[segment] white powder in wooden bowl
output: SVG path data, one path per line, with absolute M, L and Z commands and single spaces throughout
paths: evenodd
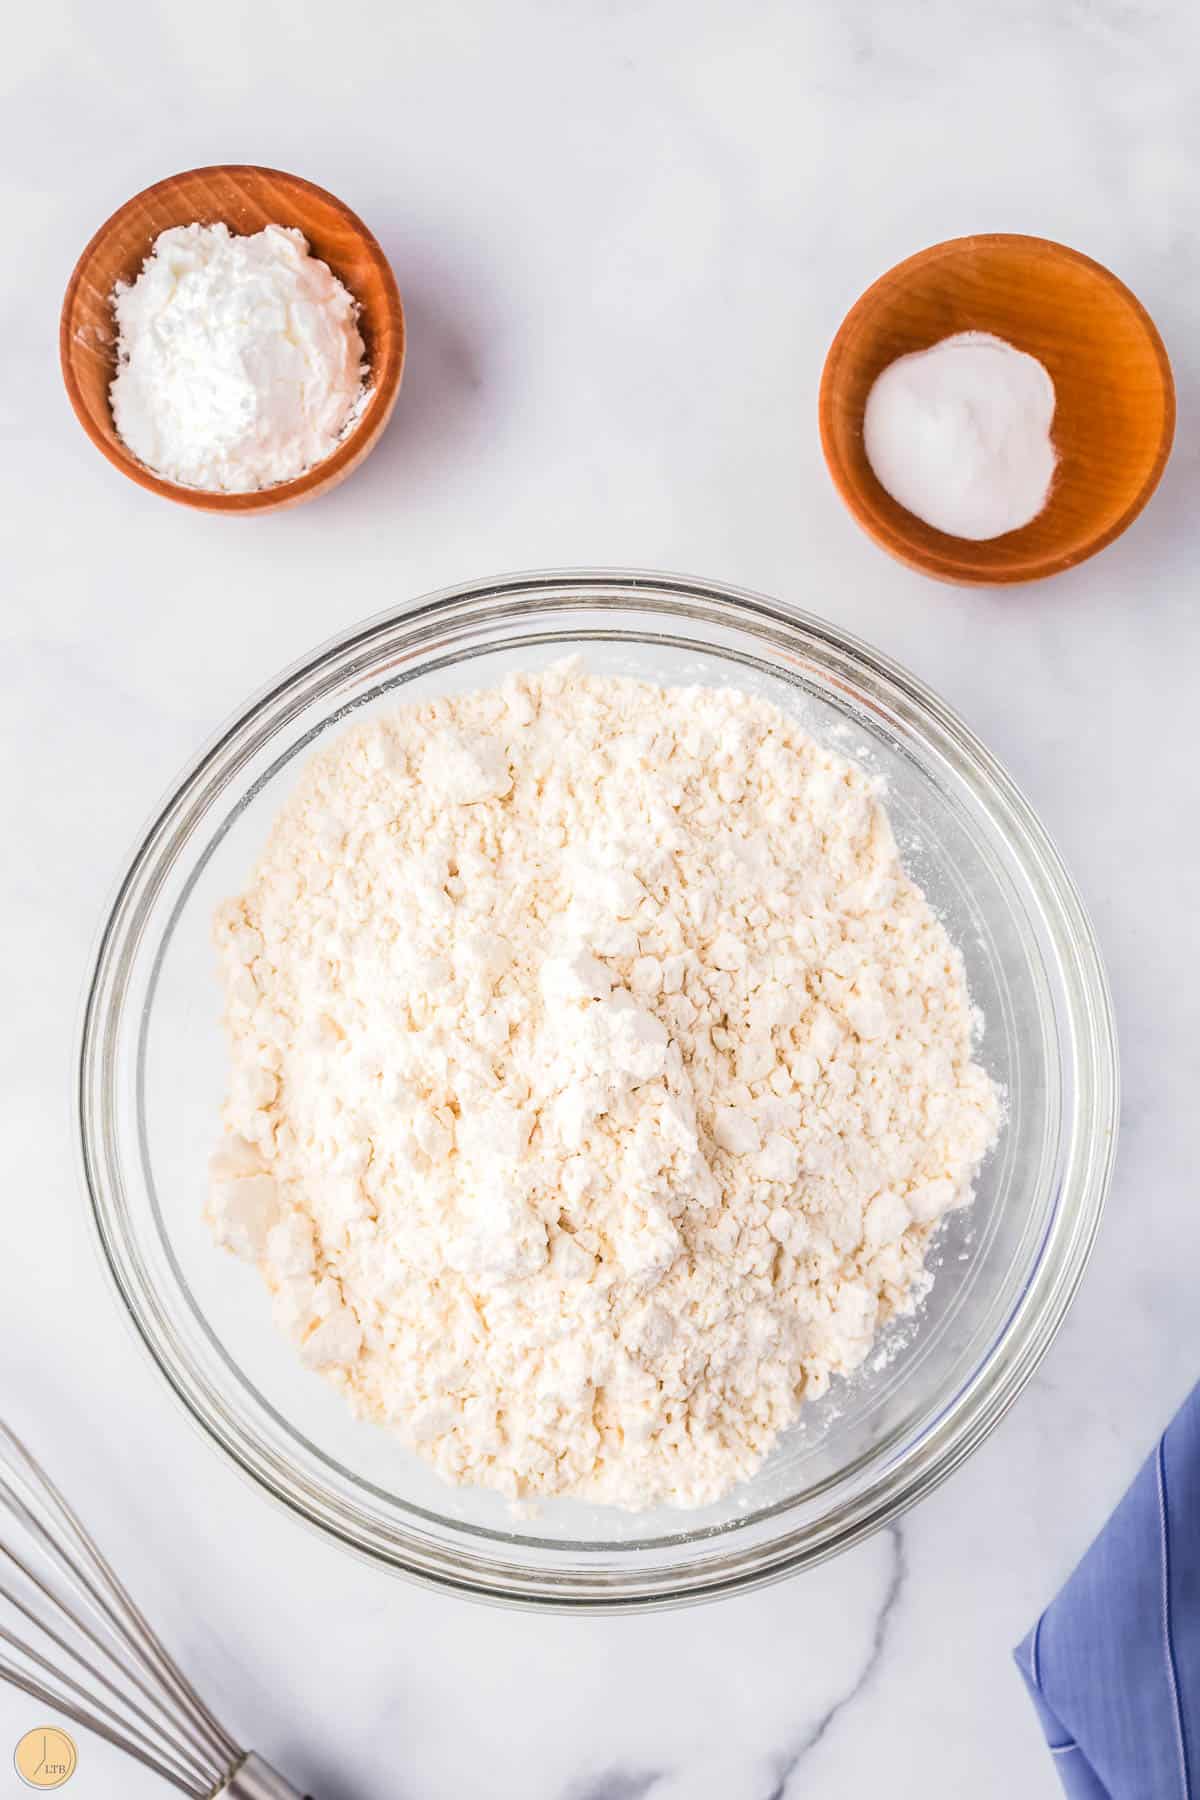
M 271 224 L 254 235 L 236 236 L 220 223 L 172 228 L 161 233 L 134 284 L 119 284 L 112 298 L 118 334 L 118 372 L 109 391 L 115 426 L 122 440 L 144 465 L 176 483 L 202 489 L 245 493 L 294 479 L 332 454 L 364 405 L 366 369 L 355 300 L 324 262 L 312 256 L 302 232 Z
M 926 350 L 901 357 L 884 369 L 869 391 L 864 420 L 864 448 L 873 472 L 887 492 L 916 517 L 942 531 L 967 540 L 989 540 L 1030 523 L 1046 507 L 1058 458 L 1051 437 L 1056 401 L 1054 383 L 1042 362 L 992 334 L 970 331 L 950 336 Z

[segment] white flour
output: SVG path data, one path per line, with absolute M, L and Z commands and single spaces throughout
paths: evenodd
M 261 1264 L 280 1324 L 362 1415 L 387 1423 L 449 1479 L 494 1487 L 517 1501 L 564 1493 L 632 1507 L 705 1504 L 754 1471 L 803 1402 L 863 1360 L 882 1321 L 914 1304 L 933 1222 L 970 1198 L 973 1174 L 999 1128 L 997 1092 L 971 1057 L 972 1020 L 959 955 L 902 867 L 872 780 L 765 703 L 736 692 L 587 678 L 569 664 L 491 691 L 426 703 L 352 730 L 311 762 L 278 821 L 250 888 L 217 915 L 234 1068 L 209 1206 L 216 1237 Z
M 122 439 L 145 465 L 175 482 L 202 489 L 236 492 L 256 490 L 295 478 L 330 455 L 364 401 L 364 345 L 358 329 L 356 302 L 326 264 L 311 255 L 302 232 L 271 224 L 254 235 L 236 236 L 220 223 L 172 228 L 161 233 L 134 284 L 119 285 L 112 300 L 118 329 L 118 371 L 110 391 L 114 422 Z

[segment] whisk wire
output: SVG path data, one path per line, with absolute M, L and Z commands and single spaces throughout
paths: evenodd
M 213 1747 L 169 1696 L 146 1684 L 136 1663 L 131 1667 L 121 1650 L 136 1654 L 137 1646 L 82 1569 L 50 1538 L 41 1523 L 0 1478 L 0 1500 L 6 1500 L 51 1565 L 116 1637 L 116 1647 L 93 1630 L 35 1570 L 2 1543 L 0 1550 L 66 1623 L 105 1657 L 126 1684 L 142 1696 L 161 1717 L 152 1718 L 79 1651 L 79 1647 L 66 1641 L 6 1587 L 0 1590 L 33 1625 L 108 1688 L 130 1712 L 161 1733 L 165 1725 L 184 1741 L 171 1746 L 178 1759 L 206 1778 L 213 1758 L 229 1763 L 223 1746 Z M 88 1696 L 94 1705 L 104 1706 L 95 1696 Z M 71 1678 L 61 1669 L 58 1676 L 65 1681 Z
M 86 1642 L 93 1646 L 115 1668 L 126 1683 L 132 1687 L 187 1740 L 191 1759 L 202 1773 L 207 1767 L 204 1757 L 215 1753 L 146 1683 L 135 1669 L 129 1668 L 114 1649 L 83 1620 L 74 1615 L 48 1584 L 7 1546 L 0 1544 L 0 1550 L 50 1606 L 54 1608 Z M 33 1611 L 7 1584 L 0 1583 L 0 1594 L 38 1630 L 66 1654 L 83 1667 L 131 1712 L 154 1730 L 162 1730 L 162 1720 L 156 1720 L 120 1689 L 107 1674 Z M 0 1498 L 6 1494 L 5 1484 L 0 1480 Z M 71 1679 L 65 1671 L 58 1671 L 65 1682 Z M 30 1647 L 22 1646 L 32 1657 L 37 1655 Z
M 130 1742 L 126 1734 L 114 1730 L 85 1707 L 76 1706 L 56 1691 L 0 1658 L 0 1677 L 79 1725 L 91 1731 L 154 1772 L 192 1800 L 211 1800 L 214 1788 L 210 1785 L 202 1787 L 184 1780 L 156 1757 Z
M 227 1768 L 243 1754 L 167 1654 L 146 1619 L 59 1490 L 7 1427 L 0 1421 L 0 1433 L 23 1464 L 27 1483 L 33 1483 L 43 1504 L 126 1613 L 126 1619 L 107 1601 L 103 1590 L 55 1540 L 41 1520 L 17 1499 L 24 1522 L 51 1560 L 104 1626 L 123 1644 L 139 1666 L 160 1691 L 144 1683 L 135 1672 L 122 1663 L 112 1646 L 95 1637 L 58 1597 L 37 1583 L 77 1629 L 84 1631 L 184 1739 Z
M 69 1706 L 88 1713 L 88 1722 L 97 1729 L 102 1717 L 110 1731 L 119 1730 L 133 1740 L 147 1755 L 162 1755 L 167 1763 L 175 1761 L 155 1740 L 130 1723 L 124 1715 L 93 1694 L 65 1670 L 58 1668 L 30 1644 L 0 1626 L 0 1640 L 16 1650 L 31 1663 L 68 1688 L 79 1700 L 58 1696 L 56 1703 L 60 1711 Z M 204 1783 L 208 1772 L 198 1763 L 191 1768 L 161 1769 L 182 1784 Z M 77 1660 L 121 1699 L 120 1692 L 97 1670 L 53 1633 L 46 1630 L 47 1636 Z M 155 1722 L 132 1703 L 125 1701 L 126 1708 L 141 1717 L 155 1730 Z M 12 1667 L 0 1657 L 0 1672 Z M 201 1786 L 200 1793 L 208 1791 Z
M 0 1522 L 6 1514 L 24 1533 L 23 1555 L 0 1536 L 0 1554 L 17 1578 L 0 1579 L 0 1598 L 36 1635 L 34 1643 L 0 1619 L 0 1642 L 12 1655 L 0 1652 L 0 1677 L 126 1752 L 193 1800 L 207 1800 L 226 1784 L 246 1757 L 174 1664 L 158 1638 L 66 1500 L 10 1429 L 0 1420 Z

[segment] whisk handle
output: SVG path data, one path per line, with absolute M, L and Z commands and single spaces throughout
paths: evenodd
M 213 1800 L 312 1800 L 304 1796 L 255 1753 L 249 1752 L 237 1767 L 224 1786 L 213 1796 Z

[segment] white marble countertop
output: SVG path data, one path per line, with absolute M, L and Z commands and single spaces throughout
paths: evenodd
M 1052 1796 L 1058 1789 L 1009 1652 L 1081 1552 L 1200 1368 L 1200 1218 L 1189 1142 L 1199 1029 L 1195 723 L 1198 670 L 1200 32 L 1189 0 L 1015 0 L 886 8 L 866 0 L 745 7 L 714 0 L 343 1 L 327 8 L 43 0 L 9 24 L 0 83 L 8 275 L 0 302 L 3 606 L 0 921 L 6 977 L 0 1089 L 6 1156 L 0 1299 L 3 1410 L 45 1454 L 220 1715 L 325 1800 L 728 1800 Z M 1015 772 L 1061 845 L 1097 921 L 1120 1017 L 1126 1098 L 1119 1166 L 1099 1246 L 1078 1301 L 1034 1382 L 982 1451 L 897 1528 L 807 1577 L 697 1611 L 624 1619 L 536 1617 L 483 1609 L 385 1578 L 309 1535 L 251 1491 L 192 1430 L 122 1323 L 86 1232 L 69 1121 L 72 1045 L 85 963 L 105 898 L 143 817 L 200 740 L 278 666 L 360 615 L 448 582 L 522 567 L 588 563 L 653 566 L 722 578 L 804 604 L 872 639 L 944 693 Z M 940 589 L 884 560 L 842 511 L 820 463 L 814 399 L 824 349 L 850 301 L 882 269 L 926 242 L 977 229 L 1017 229 L 1066 239 L 1114 267 L 1154 312 L 1175 362 L 1181 419 L 1173 462 L 1144 520 L 1096 562 L 1041 588 L 991 594 Z M 55 358 L 58 303 L 73 260 L 96 225 L 129 194 L 174 169 L 237 158 L 278 164 L 326 184 L 363 213 L 392 258 L 409 311 L 411 363 L 383 446 L 346 487 L 308 508 L 247 523 L 195 515 L 142 493 L 103 464 L 67 410 Z M 161 1790 L 87 1740 L 72 1794 L 140 1800 Z M 0 1691 L 0 1795 L 17 1791 L 8 1755 L 39 1709 Z

